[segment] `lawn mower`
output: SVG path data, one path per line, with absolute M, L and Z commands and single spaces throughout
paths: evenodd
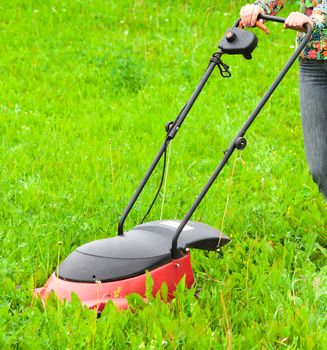
M 243 29 L 239 18 L 230 29 L 228 29 L 218 46 L 218 51 L 213 54 L 209 64 L 197 87 L 174 121 L 167 123 L 165 127 L 166 135 L 162 145 L 119 220 L 118 235 L 114 237 L 93 241 L 78 248 L 69 255 L 60 265 L 43 287 L 35 290 L 35 295 L 39 297 L 45 302 L 50 293 L 54 292 L 60 300 L 70 300 L 72 293 L 76 294 L 84 305 L 100 312 L 110 300 L 120 309 L 129 308 L 126 296 L 132 293 L 137 293 L 145 299 L 147 270 L 153 280 L 153 295 L 156 295 L 164 283 L 168 286 L 168 300 L 173 298 L 176 287 L 181 280 L 185 277 L 185 285 L 190 288 L 194 283 L 194 277 L 190 257 L 190 249 L 216 250 L 231 241 L 226 235 L 218 230 L 203 223 L 190 221 L 192 215 L 235 150 L 242 150 L 248 145 L 244 135 L 263 107 L 309 40 L 312 31 L 310 26 L 306 25 L 306 34 L 302 42 L 296 49 L 243 126 L 231 142 L 213 173 L 182 220 L 161 220 L 144 223 L 144 218 L 140 224 L 124 233 L 124 223 L 134 205 L 160 160 L 164 155 L 164 165 L 166 160 L 166 151 L 169 144 L 174 138 L 214 69 L 218 67 L 221 75 L 226 78 L 231 76 L 229 68 L 222 60 L 222 55 L 242 55 L 248 60 L 252 58 L 251 54 L 257 45 L 258 40 L 254 33 Z M 282 23 L 286 20 L 280 17 L 259 15 L 263 20 Z M 257 22 L 257 26 L 267 31 L 263 23 Z M 158 195 L 158 191 L 151 205 L 150 210 Z

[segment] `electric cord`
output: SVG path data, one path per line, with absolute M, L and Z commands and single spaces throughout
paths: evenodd
M 151 211 L 161 191 L 164 181 L 166 171 L 167 155 L 167 150 L 168 144 L 163 155 L 163 165 L 161 178 L 158 189 L 148 209 L 146 213 L 142 219 L 140 223 L 141 224 L 143 224 L 145 220 Z
M 170 130 L 170 127 L 177 123 L 180 116 L 184 110 L 186 106 L 186 104 L 185 104 L 182 109 L 179 113 L 175 121 L 166 124 L 167 130 L 166 128 L 167 136 L 165 143 L 165 147 L 166 145 L 163 155 L 164 159 L 163 160 L 163 165 L 161 178 L 158 189 L 146 213 L 142 219 L 140 223 L 141 224 L 143 224 L 153 207 L 158 197 L 164 183 L 165 176 L 166 172 L 167 158 L 167 149 L 169 145 L 170 139 L 168 139 L 168 134 Z M 161 207 L 161 218 L 163 209 Z M 170 126 L 169 128 L 169 124 L 171 124 Z

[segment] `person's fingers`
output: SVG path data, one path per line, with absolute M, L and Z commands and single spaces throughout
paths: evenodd
M 254 26 L 257 20 L 257 18 L 260 12 L 258 7 L 254 7 L 251 18 L 251 26 Z
M 245 25 L 243 26 L 248 26 L 249 24 L 249 20 L 251 11 L 249 7 L 249 5 L 248 5 L 241 7 L 241 11 L 240 14 L 242 22 Z
M 240 13 L 241 19 L 244 25 L 248 27 L 249 26 L 254 26 L 258 16 L 261 11 L 260 7 L 256 5 L 246 5 L 241 8 Z
M 296 13 L 294 12 L 292 12 L 287 18 L 285 22 L 285 27 L 297 30 L 298 28 L 299 19 Z
M 305 15 L 301 13 L 297 12 L 292 12 L 286 19 L 284 25 L 285 28 L 293 29 L 299 31 L 305 31 L 304 25 L 306 24 L 304 23 L 309 23 L 312 27 L 313 25 L 309 18 Z

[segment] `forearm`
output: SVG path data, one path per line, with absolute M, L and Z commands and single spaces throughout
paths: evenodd
M 264 14 L 269 15 L 274 15 L 283 8 L 283 3 L 286 1 L 276 0 L 256 0 L 254 4 L 260 6 Z

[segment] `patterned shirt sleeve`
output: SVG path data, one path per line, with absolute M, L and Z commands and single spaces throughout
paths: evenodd
M 315 28 L 316 29 L 325 29 L 327 26 L 327 0 L 323 0 L 321 4 L 317 5 L 313 10 L 312 14 L 310 17 L 310 19 L 314 22 Z
M 258 0 L 253 4 L 258 5 L 259 5 L 263 11 L 264 14 L 269 15 L 274 15 L 283 8 L 283 5 L 284 1 L 278 0 Z

